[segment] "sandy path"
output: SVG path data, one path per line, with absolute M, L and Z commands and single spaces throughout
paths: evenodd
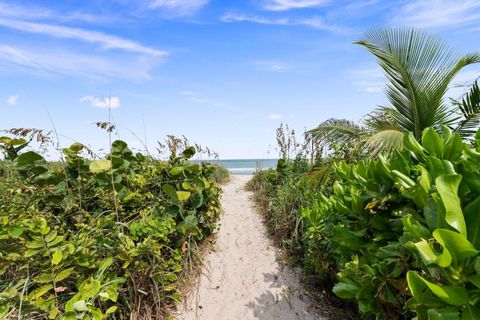
M 251 193 L 243 190 L 249 176 L 233 176 L 231 182 L 225 186 L 222 198 L 224 214 L 220 221 L 221 225 L 215 250 L 206 257 L 205 265 L 199 280 L 176 317 L 179 320 L 245 320 L 254 319 L 269 320 L 273 319 L 288 320 L 298 320 L 321 319 L 312 312 L 302 296 L 302 289 L 295 274 L 286 268 L 282 268 L 276 260 L 276 250 L 267 236 L 265 228 L 257 214 L 252 207 L 250 199 Z

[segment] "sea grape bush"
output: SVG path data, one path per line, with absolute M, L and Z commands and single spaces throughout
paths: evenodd
M 429 128 L 424 131 L 420 142 L 414 139 L 412 133 L 404 137 L 405 148 L 387 157 L 353 163 L 340 162 L 334 167 L 336 180 L 331 191 L 325 192 L 312 205 L 301 210 L 306 227 L 304 237 L 305 263 L 319 273 L 338 272 L 338 280 L 333 290 L 339 297 L 357 302 L 360 311 L 366 318 L 389 319 L 410 319 L 415 316 L 419 319 L 480 319 L 480 130 L 473 141 L 463 141 L 458 134 L 444 127 L 441 134 Z
M 82 156 L 83 145 L 76 143 L 63 150 L 64 164 L 50 164 L 38 153 L 31 151 L 19 153 L 24 142 L 2 137 L 0 143 L 9 157 L 0 163 L 0 280 L 0 318 L 48 319 L 155 319 L 164 316 L 165 307 L 178 299 L 177 277 L 186 269 L 197 244 L 214 232 L 220 211 L 219 190 L 213 175 L 215 168 L 209 164 L 188 162 L 195 152 L 194 147 L 188 147 L 178 156 L 173 154 L 168 161 L 160 161 L 139 153 L 134 154 L 122 140 L 113 142 L 108 156 L 99 160 L 90 160 Z

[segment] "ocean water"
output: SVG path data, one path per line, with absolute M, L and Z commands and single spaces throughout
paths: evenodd
M 227 160 L 213 160 L 208 162 L 216 163 L 224 167 L 233 175 L 252 175 L 255 171 L 260 170 L 271 168 L 275 168 L 277 164 L 278 159 L 231 159 Z

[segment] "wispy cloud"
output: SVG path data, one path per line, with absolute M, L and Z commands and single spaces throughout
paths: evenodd
M 202 104 L 208 106 L 229 110 L 234 110 L 234 108 L 227 104 L 222 102 L 220 102 L 195 92 L 186 90 L 184 90 L 179 92 L 179 94 L 185 97 L 186 97 L 187 101 L 192 102 L 190 103 Z
M 457 27 L 474 24 L 480 24 L 480 1 L 476 0 L 458 0 L 454 1 L 448 0 L 409 0 L 400 11 L 397 9 L 398 15 L 394 18 L 393 22 L 397 24 L 408 25 L 424 28 L 447 27 Z
M 243 14 L 231 12 L 226 14 L 221 17 L 221 21 L 229 23 L 240 22 L 248 22 L 269 25 L 299 26 L 305 26 L 321 30 L 329 31 L 339 33 L 344 33 L 348 32 L 345 28 L 339 27 L 335 25 L 327 23 L 323 18 L 319 17 L 303 18 L 299 19 L 281 18 L 271 18 L 263 16 L 255 15 Z
M 203 7 L 208 4 L 209 0 L 155 0 L 149 4 L 149 8 L 154 9 L 160 9 L 169 11 L 170 14 L 177 16 L 189 16 L 194 14 Z
M 283 119 L 283 115 L 281 114 L 271 114 L 266 117 L 270 120 L 279 120 Z
M 386 80 L 380 68 L 371 67 L 373 68 L 353 70 L 349 71 L 349 77 L 353 80 L 354 84 L 358 87 L 360 91 L 372 93 L 376 93 L 383 92 L 385 87 L 385 82 Z
M 258 70 L 263 71 L 280 73 L 287 72 L 291 70 L 291 66 L 283 62 L 275 61 L 255 61 L 250 63 Z
M 11 106 L 13 106 L 17 104 L 18 103 L 19 95 L 11 95 L 13 96 L 9 96 L 6 100 L 5 103 Z
M 80 103 L 88 103 L 93 107 L 97 108 L 110 109 L 114 109 L 120 107 L 120 101 L 119 97 L 113 96 L 111 96 L 107 98 L 100 98 L 92 96 L 85 96 L 80 99 Z
M 315 7 L 323 5 L 329 2 L 328 0 L 265 0 L 263 6 L 264 10 L 279 11 L 284 11 L 294 9 L 298 9 Z
M 75 28 L 49 24 L 23 21 L 22 20 L 8 19 L 0 18 L 0 25 L 9 28 L 19 30 L 24 32 L 42 34 L 52 37 L 63 38 L 67 38 L 79 40 L 86 42 L 99 44 L 103 49 L 119 49 L 127 51 L 159 57 L 167 55 L 167 52 L 147 47 L 130 40 L 96 31 L 92 31 L 79 28 Z
M 480 78 L 480 71 L 476 70 L 462 70 L 453 80 L 452 84 L 448 90 L 446 95 L 455 99 L 459 98 L 469 90 L 473 82 Z
M 92 24 L 101 24 L 118 22 L 118 18 L 112 15 L 107 15 L 103 14 L 101 15 L 89 13 L 88 12 L 76 11 L 59 12 L 47 8 L 30 5 L 27 7 L 6 3 L 0 3 L 0 17 L 7 18 L 11 18 L 25 20 L 40 20 L 55 21 L 56 23 L 73 22 L 80 22 Z M 125 22 L 125 16 L 121 19 Z
M 130 55 L 126 57 L 122 55 L 105 57 L 79 52 L 73 52 L 59 48 L 54 51 L 49 50 L 48 48 L 32 46 L 23 47 L 4 45 L 0 44 L 0 68 L 4 73 L 9 72 L 22 72 L 42 76 L 63 75 L 95 79 L 118 78 L 141 80 L 150 79 L 149 71 L 152 67 L 152 63 L 153 58 L 147 59 L 131 57 Z

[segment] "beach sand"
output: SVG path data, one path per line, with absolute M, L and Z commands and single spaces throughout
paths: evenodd
M 277 261 L 277 250 L 268 237 L 266 229 L 259 215 L 252 206 L 251 193 L 244 190 L 245 184 L 251 177 L 247 176 L 232 176 L 231 180 L 223 189 L 222 202 L 224 213 L 220 221 L 220 227 L 217 241 L 214 249 L 205 259 L 201 275 L 192 288 L 185 302 L 180 305 L 176 320 L 245 320 L 252 319 L 269 320 L 273 319 L 286 320 L 297 320 L 323 319 L 314 313 L 303 293 L 302 287 L 297 276 L 294 272 Z

